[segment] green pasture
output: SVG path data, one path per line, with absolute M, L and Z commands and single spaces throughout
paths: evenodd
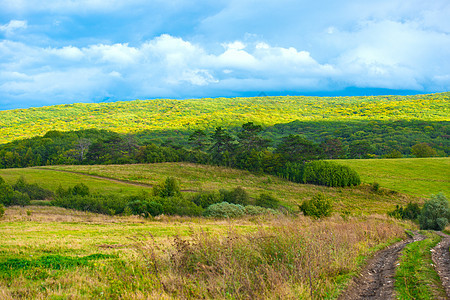
M 80 174 L 77 174 L 52 170 L 35 168 L 19 168 L 15 169 L 0 169 L 0 176 L 3 177 L 6 182 L 13 185 L 22 175 L 28 183 L 36 183 L 45 188 L 55 191 L 60 184 L 64 188 L 72 187 L 79 183 L 84 183 L 90 188 L 91 192 L 106 193 L 110 194 L 113 193 L 117 193 L 136 194 L 143 190 L 149 190 L 149 187 L 139 186 L 97 178 Z
M 358 172 L 361 178 L 362 182 L 370 184 L 375 182 L 379 183 L 381 187 L 412 195 L 423 197 L 428 197 L 432 194 L 436 194 L 442 192 L 449 197 L 450 193 L 450 158 L 406 158 L 402 159 L 373 159 L 351 160 L 337 160 L 338 163 L 350 166 Z

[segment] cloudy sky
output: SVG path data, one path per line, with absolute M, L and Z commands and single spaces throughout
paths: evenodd
M 0 0 L 0 110 L 68 103 L 160 98 L 183 98 L 251 96 L 264 92 L 268 95 L 333 95 L 404 94 L 450 91 L 450 0 L 340 0 L 135 0 Z

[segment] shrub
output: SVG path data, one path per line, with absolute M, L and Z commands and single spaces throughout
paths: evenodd
M 312 161 L 305 164 L 303 174 L 303 182 L 306 183 L 336 187 L 355 186 L 361 184 L 360 178 L 356 171 L 347 166 L 343 166 L 338 164 L 326 161 Z
M 388 215 L 389 216 L 400 219 L 416 220 L 418 217 L 421 211 L 419 205 L 416 203 L 409 202 L 405 208 L 401 207 L 403 206 L 396 205 L 396 208 L 392 211 L 387 213 Z
M 130 209 L 132 214 L 139 215 L 144 217 L 147 218 L 151 216 L 155 217 L 163 213 L 163 205 L 160 203 L 156 201 L 140 200 L 134 200 L 136 201 L 129 202 L 127 206 L 128 209 Z
M 52 205 L 61 207 L 83 211 L 88 211 L 96 213 L 106 214 L 110 215 L 115 214 L 119 214 L 123 213 L 128 203 L 128 198 L 122 197 L 115 195 L 101 195 L 95 194 L 93 195 L 82 196 L 80 195 L 70 195 L 63 197 L 58 197 L 52 200 L 51 203 Z
M 247 192 L 241 187 L 237 187 L 231 191 L 225 190 L 220 190 L 220 193 L 222 197 L 223 202 L 226 202 L 234 204 L 244 205 L 244 206 L 248 204 L 249 202 L 249 196 Z
M 0 181 L 0 204 L 2 204 L 6 206 L 12 205 L 11 203 L 13 195 L 14 195 L 14 191 L 11 186 L 6 183 L 3 180 L 2 184 Z
M 426 229 L 437 230 L 442 231 L 446 226 L 449 222 L 450 214 L 449 204 L 447 198 L 442 193 L 431 196 L 430 200 L 426 201 L 420 214 L 418 220 L 419 218 L 420 229 Z
M 222 198 L 220 193 L 214 192 L 200 192 L 191 197 L 190 200 L 198 206 L 203 207 L 201 208 L 206 208 L 211 205 L 217 203 L 222 202 Z
M 12 196 L 10 204 L 12 205 L 16 205 L 25 206 L 30 204 L 30 197 L 26 194 L 16 191 L 14 191 Z
M 38 186 L 38 184 L 30 184 L 25 181 L 24 177 L 20 177 L 17 181 L 13 186 L 13 189 L 22 193 L 28 194 L 29 198 L 35 200 L 41 200 L 50 199 L 54 197 L 54 193 L 51 191 Z
M 200 216 L 203 211 L 202 207 L 198 206 L 193 202 L 183 198 L 179 196 L 180 197 L 175 197 L 163 198 L 158 201 L 162 206 L 162 210 L 164 214 L 170 215 L 189 216 Z
M 0 218 L 2 218 L 5 212 L 5 210 L 4 206 L 0 203 Z
M 56 191 L 56 195 L 61 198 L 66 197 L 77 195 L 80 196 L 86 196 L 90 195 L 90 192 L 89 187 L 82 183 L 78 183 L 73 187 L 68 187 L 68 190 L 64 189 L 61 185 L 59 185 Z
M 255 205 L 258 206 L 262 207 L 275 209 L 279 207 L 279 200 L 274 197 L 270 195 L 262 192 L 256 200 Z
M 331 200 L 326 198 L 324 194 L 320 193 L 319 193 L 309 200 L 305 200 L 299 207 L 303 214 L 318 219 L 318 218 L 330 216 L 332 211 L 333 205 Z
M 240 217 L 244 215 L 245 214 L 245 210 L 243 206 L 238 204 L 234 204 L 226 202 L 223 202 L 215 204 L 209 206 L 203 213 L 203 215 L 207 217 L 224 218 L 231 218 Z
M 153 187 L 153 195 L 156 196 L 163 198 L 178 196 L 182 195 L 181 194 L 179 183 L 174 177 L 168 177 L 164 182 L 157 185 Z
M 262 207 L 258 206 L 248 205 L 244 207 L 245 213 L 246 215 L 250 215 L 252 216 L 257 215 L 272 214 L 274 215 L 279 213 L 276 210 L 269 208 Z
M 379 193 L 380 188 L 380 184 L 378 182 L 374 182 L 373 184 L 372 182 L 372 187 L 371 187 L 373 192 L 377 193 L 378 191 Z
M 72 192 L 73 195 L 87 196 L 90 195 L 89 187 L 82 183 L 78 183 L 80 184 L 77 184 L 73 187 Z

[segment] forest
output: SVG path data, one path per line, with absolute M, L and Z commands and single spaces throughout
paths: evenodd
M 424 121 L 404 121 L 390 121 L 318 122 L 297 121 L 266 127 L 249 122 L 237 127 L 226 129 L 218 126 L 214 131 L 201 130 L 189 131 L 172 131 L 160 132 L 148 131 L 135 134 L 121 134 L 105 130 L 92 129 L 66 132 L 54 131 L 47 132 L 44 136 L 17 140 L 0 146 L 0 168 L 11 168 L 63 164 L 112 164 L 183 161 L 231 166 L 260 172 L 264 161 L 272 161 L 283 158 L 291 162 L 306 161 L 313 159 L 429 157 L 436 156 L 447 157 L 450 153 L 450 122 Z M 296 157 L 288 157 L 289 153 L 295 153 L 298 152 Z M 294 145 L 303 149 L 288 149 Z
M 0 111 L 0 145 L 15 140 L 45 135 L 49 131 L 76 131 L 86 129 L 102 129 L 124 134 L 138 134 L 148 132 L 158 133 L 162 136 L 178 138 L 178 133 L 188 134 L 198 129 L 212 131 L 219 126 L 227 129 L 238 128 L 244 123 L 251 122 L 261 125 L 266 128 L 279 124 L 286 124 L 294 121 L 311 122 L 320 124 L 327 121 L 345 123 L 356 121 L 365 121 L 368 127 L 374 121 L 388 122 L 380 125 L 391 126 L 390 123 L 401 120 L 408 121 L 443 122 L 448 125 L 450 93 L 403 96 L 330 97 L 285 96 L 281 97 L 213 98 L 175 100 L 166 99 L 140 100 L 123 102 L 72 104 L 34 108 Z

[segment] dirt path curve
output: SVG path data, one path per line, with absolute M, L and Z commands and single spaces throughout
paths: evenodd
M 74 174 L 86 176 L 93 178 L 110 181 L 111 182 L 113 182 L 137 186 L 152 188 L 154 185 L 150 184 L 137 182 L 133 181 L 123 180 L 107 177 L 95 175 L 90 174 L 81 172 L 65 170 L 56 169 L 52 169 L 40 167 L 35 167 L 35 169 L 61 172 Z M 193 190 L 181 190 L 181 192 L 197 192 L 199 191 Z
M 408 238 L 408 239 L 394 244 L 385 249 L 378 252 L 375 255 L 367 264 L 358 277 L 354 279 L 347 290 L 343 292 L 338 299 L 341 300 L 368 299 L 394 299 L 394 277 L 396 266 L 400 253 L 407 244 L 425 239 L 426 237 L 417 233 L 412 237 Z
M 450 244 L 450 235 L 445 234 L 441 232 L 436 232 L 436 234 L 440 235 L 442 238 L 441 242 L 434 248 L 432 250 L 432 259 L 435 265 L 435 268 L 441 279 L 442 284 L 446 291 L 447 298 L 450 299 L 450 250 L 449 252 Z

